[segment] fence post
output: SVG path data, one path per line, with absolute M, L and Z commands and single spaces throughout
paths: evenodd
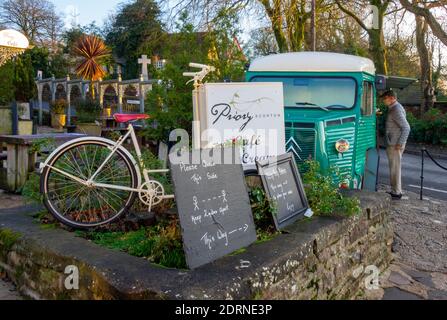
M 12 135 L 18 135 L 18 121 L 19 123 L 18 114 L 18 109 L 17 102 L 14 100 L 11 105 L 12 124 Z
M 423 196 L 424 182 L 424 172 L 425 158 L 425 154 L 426 150 L 424 146 L 421 150 L 422 157 L 421 174 L 421 183 L 420 198 L 421 202 L 423 200 Z

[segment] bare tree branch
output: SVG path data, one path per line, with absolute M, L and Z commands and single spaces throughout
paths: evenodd
M 428 7 L 421 7 L 416 3 L 412 3 L 407 0 L 400 0 L 400 2 L 405 9 L 411 12 L 417 16 L 423 17 L 430 27 L 434 35 L 445 45 L 447 45 L 447 33 L 441 25 L 433 15 Z M 441 6 L 447 5 L 447 1 L 435 1 L 439 5 L 443 5 Z

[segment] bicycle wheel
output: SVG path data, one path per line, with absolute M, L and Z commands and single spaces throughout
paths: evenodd
M 110 144 L 100 141 L 93 140 L 78 142 L 68 146 L 52 157 L 43 171 L 41 179 L 41 185 L 44 197 L 44 204 L 53 216 L 61 222 L 71 227 L 78 228 L 91 228 L 110 223 L 116 220 L 132 206 L 136 196 L 135 192 L 130 191 L 87 186 L 69 176 L 62 174 L 61 171 L 87 182 L 111 153 Z M 138 188 L 138 177 L 132 161 L 124 152 L 118 150 L 106 164 L 93 181 L 97 183 L 135 189 Z

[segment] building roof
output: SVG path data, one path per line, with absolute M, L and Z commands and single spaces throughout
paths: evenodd
M 252 62 L 249 71 L 258 72 L 264 71 L 265 72 L 338 72 L 365 72 L 375 76 L 376 69 L 374 63 L 370 59 L 357 56 L 336 53 L 322 52 L 295 52 L 293 53 L 275 54 L 259 58 Z

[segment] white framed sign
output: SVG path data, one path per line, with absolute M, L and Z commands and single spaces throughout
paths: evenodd
M 241 160 L 245 170 L 256 169 L 256 161 L 264 161 L 285 153 L 285 129 L 283 83 L 208 83 L 203 85 L 199 91 L 199 115 L 195 114 L 195 120 L 200 120 L 201 148 L 211 148 L 222 145 L 238 144 L 241 148 Z

